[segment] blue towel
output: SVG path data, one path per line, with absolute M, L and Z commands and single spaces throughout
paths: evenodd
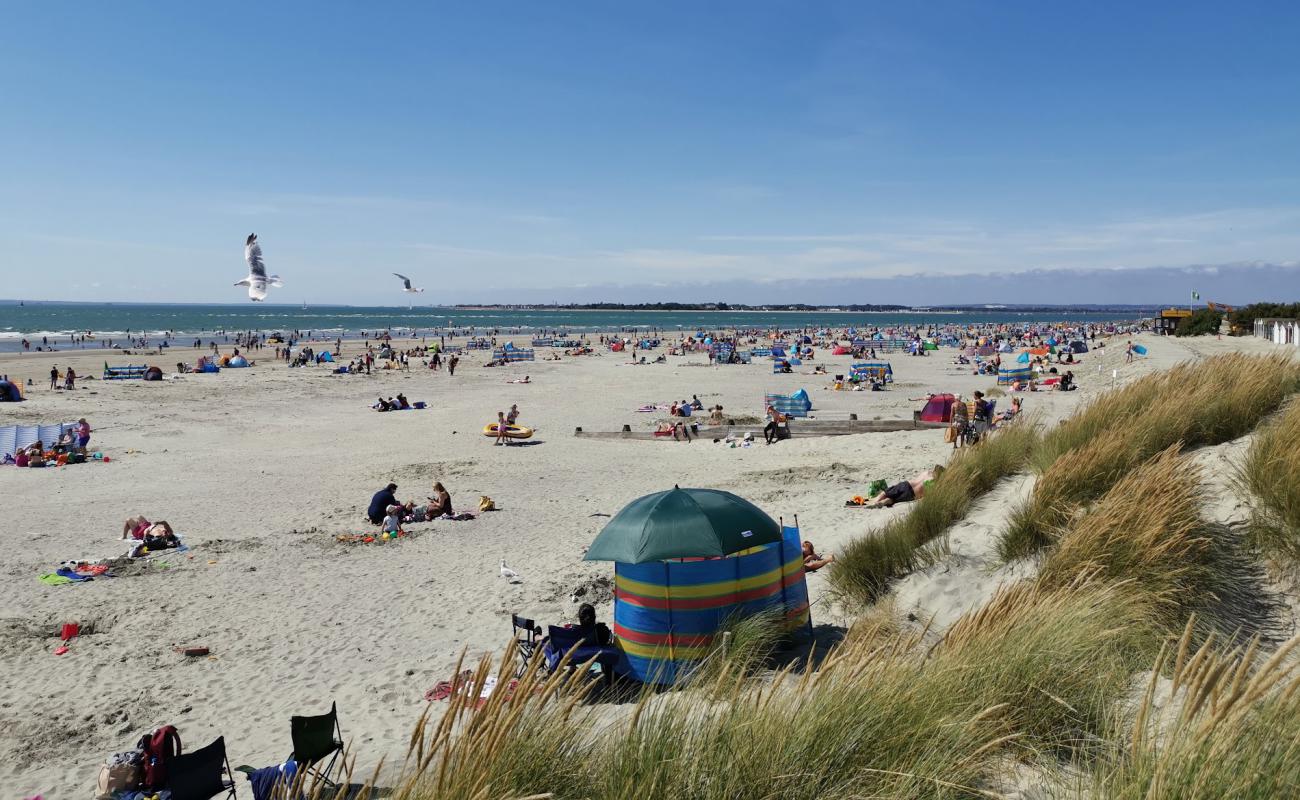
M 64 577 L 77 582 L 81 582 L 93 580 L 93 578 L 88 576 L 83 576 L 69 568 L 64 567 L 58 569 L 56 572 L 57 575 Z
M 247 774 L 253 792 L 254 800 L 270 800 L 274 797 L 279 797 L 284 794 L 274 792 L 275 786 L 287 787 L 292 784 L 297 770 L 296 762 L 290 759 L 283 764 L 263 768 Z M 300 792 L 298 798 L 302 797 Z

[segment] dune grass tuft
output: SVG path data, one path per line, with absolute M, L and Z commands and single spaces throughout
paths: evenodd
M 1254 645 L 1225 652 L 1215 641 L 1194 649 L 1190 648 L 1190 628 L 1172 656 L 1162 651 L 1151 674 L 1173 673 L 1168 687 L 1153 677 L 1127 733 L 1119 732 L 1112 754 L 1093 772 L 1092 786 L 1085 786 L 1079 795 L 1102 800 L 1141 800 L 1154 797 L 1201 798 L 1275 798 L 1295 796 L 1300 780 L 1300 682 L 1292 655 L 1300 640 L 1290 640 L 1265 660 Z M 1167 691 L 1172 697 L 1157 697 Z
M 1239 639 L 1255 635 L 1274 636 L 1275 607 L 1260 587 L 1264 577 L 1235 532 L 1206 522 L 1200 513 L 1201 476 L 1192 461 L 1172 445 L 1119 480 L 1092 509 L 1073 520 L 1042 564 L 1037 580 L 1044 587 L 1064 588 L 1084 578 L 1115 582 L 1133 581 L 1152 602 L 1157 618 L 1168 634 L 1176 633 L 1193 614 L 1221 630 L 1236 631 Z
M 992 489 L 1002 479 L 1023 470 L 1038 438 L 1038 427 L 1027 420 L 999 431 L 973 447 L 957 451 L 940 477 L 908 513 L 891 521 L 881 529 L 856 538 L 843 548 L 830 569 L 830 585 L 841 597 L 859 603 L 871 602 L 885 591 L 890 582 L 929 562 L 935 554 L 928 548 L 952 525 L 964 517 L 975 500 Z
M 1300 563 L 1300 401 L 1292 403 L 1273 421 L 1259 430 L 1240 469 L 1239 481 L 1252 495 L 1251 539 L 1253 544 L 1275 561 L 1293 567 Z
M 1004 561 L 1029 556 L 1052 542 L 1055 533 L 1082 507 L 1098 499 L 1128 472 L 1159 452 L 1178 444 L 1188 448 L 1222 443 L 1247 433 L 1300 389 L 1300 361 L 1231 354 L 1187 363 L 1104 395 L 1042 437 L 1031 460 L 1042 473 L 1029 499 L 1012 513 L 1009 525 L 998 545 Z

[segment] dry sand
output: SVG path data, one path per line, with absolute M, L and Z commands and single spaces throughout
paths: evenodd
M 582 562 L 584 549 L 608 518 L 637 496 L 679 485 L 731 489 L 787 521 L 797 514 L 805 535 L 826 553 L 904 510 L 870 511 L 843 507 L 875 478 L 898 481 L 950 454 L 936 430 L 801 439 L 734 449 L 707 441 L 604 441 L 574 438 L 572 430 L 650 429 L 656 416 L 634 412 L 641 404 L 698 396 L 734 415 L 760 416 L 763 392 L 807 388 L 823 417 L 908 418 L 926 391 L 970 392 L 994 383 L 951 364 L 952 350 L 925 358 L 893 357 L 896 382 L 888 393 L 830 392 L 828 376 L 773 375 L 766 359 L 749 366 L 710 367 L 703 356 L 673 357 L 667 365 L 629 366 L 623 353 L 485 369 L 483 354 L 468 354 L 455 377 L 421 370 L 334 377 L 325 366 L 290 370 L 261 351 L 257 367 L 154 383 L 87 381 L 74 393 L 47 391 L 49 365 L 73 365 L 81 375 L 100 372 L 103 350 L 2 356 L 0 372 L 37 383 L 25 403 L 0 405 L 0 424 L 68 421 L 85 415 L 96 430 L 91 447 L 111 455 L 113 463 L 40 470 L 0 469 L 6 536 L 0 664 L 8 678 L 0 692 L 0 782 L 8 791 L 87 797 L 105 754 L 130 748 L 141 733 L 161 723 L 176 724 L 188 749 L 224 734 L 232 764 L 267 765 L 288 755 L 290 715 L 324 712 L 334 700 L 363 773 L 379 762 L 400 763 L 411 727 L 425 706 L 424 691 L 448 676 L 463 647 L 471 657 L 499 651 L 509 637 L 512 610 L 548 623 L 572 620 L 579 589 L 609 618 L 611 564 Z M 969 568 L 911 578 L 899 594 L 913 612 L 949 618 L 985 598 L 999 577 L 987 571 L 988 540 L 1017 484 L 1008 483 L 952 535 Z M 1112 368 L 1123 382 L 1209 351 L 1272 347 L 1258 340 L 1186 342 L 1142 336 L 1151 354 L 1132 365 L 1122 365 L 1123 339 L 1112 342 L 1108 359 L 1089 352 L 1077 368 L 1080 392 L 1026 394 L 1026 409 L 1055 420 L 1111 384 Z M 340 545 L 335 535 L 368 530 L 361 516 L 373 491 L 397 481 L 399 498 L 422 498 L 439 479 L 462 509 L 489 494 L 501 509 L 473 521 L 420 523 L 413 539 L 382 545 Z M 36 580 L 63 560 L 119 556 L 122 519 L 135 513 L 170 521 L 192 547 L 132 576 L 49 588 Z M 538 433 L 529 446 L 497 448 L 479 430 L 514 401 Z M 376 396 L 399 393 L 430 403 L 429 410 L 388 414 L 368 410 Z M 809 578 L 815 623 L 838 622 L 824 595 L 824 575 Z M 53 655 L 61 622 L 94 626 L 62 656 Z M 167 366 L 194 354 L 175 348 L 162 357 L 109 359 Z M 497 574 L 501 557 L 524 577 L 512 585 Z M 185 658 L 176 647 L 210 647 L 210 658 Z M 826 359 L 829 373 L 847 372 L 848 358 Z M 531 385 L 505 383 L 527 372 Z

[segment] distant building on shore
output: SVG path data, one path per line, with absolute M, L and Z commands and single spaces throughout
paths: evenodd
M 1254 321 L 1254 336 L 1266 338 L 1275 343 L 1296 346 L 1300 346 L 1300 319 L 1270 318 L 1259 318 Z

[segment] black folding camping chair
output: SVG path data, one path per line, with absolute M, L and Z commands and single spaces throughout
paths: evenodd
M 337 715 L 336 704 L 332 702 L 330 711 L 326 714 L 315 716 L 292 716 L 290 721 L 293 750 L 292 758 L 297 764 L 300 771 L 312 776 L 327 786 L 337 786 L 337 781 L 333 775 L 336 769 L 341 777 L 343 764 L 340 758 L 344 746 Z M 323 769 L 316 765 L 328 757 L 329 761 Z
M 227 757 L 223 737 L 218 737 L 215 741 L 200 749 L 190 753 L 177 755 L 167 764 L 166 784 L 171 793 L 172 800 L 206 800 L 224 794 L 231 798 L 236 797 L 234 780 Z
M 522 617 L 512 613 L 512 634 L 515 640 L 519 663 L 515 674 L 516 678 L 522 677 L 532 660 L 535 653 L 541 642 L 541 628 L 531 619 Z

